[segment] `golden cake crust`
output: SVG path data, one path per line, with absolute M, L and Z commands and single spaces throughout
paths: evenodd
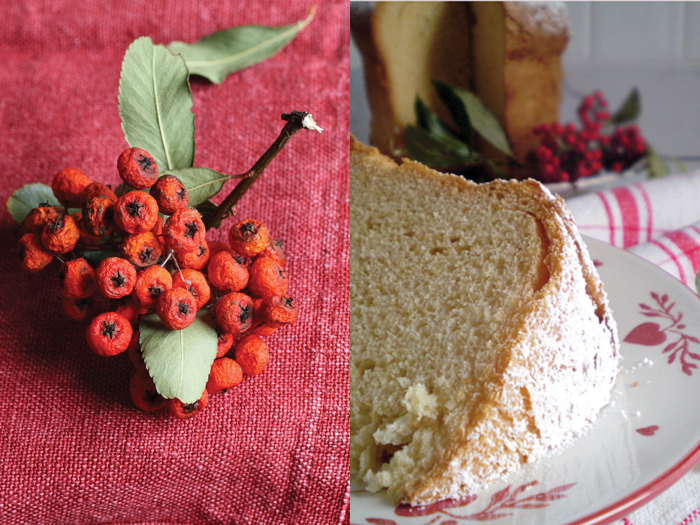
M 351 138 L 351 302 L 364 299 L 367 285 L 354 280 L 358 255 L 369 249 L 353 228 L 353 207 L 362 207 L 368 190 L 364 185 L 353 188 L 353 181 L 368 176 L 378 188 L 394 179 L 416 179 L 445 193 L 444 206 L 468 193 L 504 209 L 515 209 L 532 217 L 538 226 L 532 242 L 543 246 L 542 267 L 526 275 L 532 282 L 533 294 L 503 326 L 494 346 L 492 364 L 481 370 L 472 403 L 457 404 L 440 415 L 442 419 L 435 429 L 428 428 L 427 417 L 415 423 L 414 441 L 400 445 L 391 459 L 372 457 L 387 451 L 379 442 L 387 428 L 395 428 L 399 421 L 384 421 L 381 409 L 368 416 L 365 395 L 366 374 L 358 360 L 367 358 L 360 321 L 351 306 L 351 472 L 354 479 L 364 481 L 373 491 L 386 486 L 393 498 L 414 504 L 424 504 L 447 498 L 457 498 L 542 456 L 547 450 L 571 439 L 585 429 L 609 400 L 610 390 L 617 374 L 618 346 L 616 327 L 603 287 L 573 220 L 562 199 L 553 196 L 537 182 L 498 181 L 480 186 L 460 178 L 436 172 L 407 159 L 399 164 Z M 425 467 L 416 467 L 409 475 L 399 464 L 419 465 L 419 437 L 438 451 Z M 372 369 L 373 374 L 386 374 L 391 381 L 393 372 L 388 366 L 385 370 Z M 415 384 L 408 387 L 408 392 L 415 392 Z

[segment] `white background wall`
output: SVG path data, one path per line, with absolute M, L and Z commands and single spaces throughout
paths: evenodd
M 566 2 L 570 14 L 573 35 L 565 55 L 565 64 L 575 64 L 583 62 L 602 62 L 620 60 L 640 61 L 661 60 L 696 62 L 700 59 L 700 3 L 686 2 L 583 2 Z

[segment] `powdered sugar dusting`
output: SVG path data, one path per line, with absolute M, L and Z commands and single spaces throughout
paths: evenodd
M 551 35 L 558 35 L 564 33 L 569 33 L 571 29 L 567 8 L 564 2 L 529 1 L 527 2 L 507 2 L 508 10 L 513 20 L 524 28 L 528 33 L 537 33 L 539 32 Z
M 429 328 L 439 334 L 456 330 L 483 330 L 478 315 L 471 323 L 452 317 L 445 290 L 435 298 L 402 287 L 397 316 L 385 311 L 379 323 L 371 317 L 356 318 L 359 304 L 371 308 L 384 284 L 375 279 L 363 284 L 355 281 L 362 266 L 374 261 L 385 281 L 384 257 L 362 259 L 379 245 L 379 234 L 402 240 L 404 234 L 415 235 L 415 230 L 404 231 L 409 215 L 400 220 L 382 220 L 374 213 L 368 217 L 351 208 L 351 292 L 353 345 L 367 337 L 356 330 L 382 330 L 395 348 L 382 347 L 376 355 L 353 346 L 351 462 L 355 478 L 362 477 L 374 490 L 386 485 L 392 494 L 418 504 L 459 496 L 542 456 L 547 450 L 580 434 L 608 401 L 617 370 L 618 353 L 616 329 L 599 279 L 565 205 L 536 183 L 499 182 L 479 189 L 460 178 L 440 175 L 407 162 L 401 170 L 412 171 L 418 182 L 407 187 L 403 178 L 369 179 L 367 187 L 350 185 L 357 203 L 370 199 L 387 200 L 386 185 L 395 185 L 395 208 L 421 214 L 421 207 L 407 204 L 406 194 L 419 193 L 427 222 L 433 225 L 438 218 L 437 210 L 451 209 L 451 203 L 461 202 L 460 194 L 479 194 L 481 200 L 472 198 L 465 203 L 499 209 L 495 222 L 509 209 L 517 209 L 545 232 L 549 242 L 541 244 L 549 254 L 549 279 L 520 306 L 523 312 L 514 317 L 502 316 L 500 337 L 482 340 L 487 346 L 474 358 L 472 372 L 480 379 L 479 402 L 483 410 L 477 418 L 466 420 L 462 409 L 471 405 L 475 391 L 465 391 L 471 379 L 454 377 L 442 385 L 437 377 L 426 389 L 415 387 L 410 396 L 405 395 L 412 382 L 401 368 L 401 355 L 394 350 L 401 347 L 414 367 L 415 355 L 425 356 L 424 366 L 429 366 L 435 349 L 420 345 L 402 346 L 406 312 L 418 307 L 443 312 Z M 376 392 L 358 393 L 381 374 L 388 398 L 373 407 Z M 441 391 L 452 392 L 453 402 L 442 404 L 434 425 L 431 395 L 441 396 Z M 460 229 L 449 228 L 439 251 L 460 246 Z M 378 159 L 375 165 L 364 165 L 362 177 L 393 167 Z M 414 397 L 421 399 L 421 409 L 407 418 L 404 404 Z M 381 229 L 357 230 L 358 219 L 379 221 Z M 425 254 L 432 245 L 420 236 L 415 248 Z M 372 437 L 380 427 L 380 442 L 396 445 L 389 449 L 380 447 Z M 427 204 L 429 192 L 443 195 L 439 203 Z M 421 276 L 429 280 L 431 269 L 419 264 Z M 392 356 L 385 369 L 378 365 L 389 350 Z M 446 457 L 448 443 L 461 449 Z M 457 224 L 460 213 L 456 204 L 451 225 Z M 410 253 L 391 253 L 392 258 L 411 257 Z M 441 238 L 439 232 L 430 231 L 430 239 Z M 495 367 L 494 356 L 506 356 Z M 489 322 L 499 319 L 496 311 L 491 313 Z M 422 417 L 420 426 L 413 426 L 418 414 Z M 358 175 L 352 166 L 351 181 Z M 487 286 L 489 281 L 482 277 L 481 286 Z M 529 239 L 540 237 L 531 230 Z M 453 436 L 461 434 L 460 446 Z M 454 348 L 457 356 L 466 349 Z M 355 361 L 361 352 L 363 362 Z M 492 377 L 487 371 L 498 370 Z

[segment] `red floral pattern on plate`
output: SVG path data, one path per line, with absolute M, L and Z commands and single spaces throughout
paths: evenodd
M 671 340 L 661 352 L 668 355 L 668 364 L 673 364 L 677 357 L 681 366 L 681 370 L 690 377 L 698 365 L 690 360 L 700 361 L 700 354 L 692 352 L 690 348 L 690 343 L 700 344 L 700 339 L 683 332 L 687 325 L 681 323 L 683 316 L 682 312 L 674 313 L 675 302 L 669 303 L 669 298 L 667 294 L 661 295 L 651 291 L 650 296 L 656 303 L 655 308 L 644 303 L 639 304 L 641 315 L 650 318 L 656 318 L 664 320 L 664 324 L 671 323 L 664 327 L 655 322 L 644 322 L 632 329 L 624 339 L 624 342 L 647 346 L 655 346 L 663 344 Z
M 529 496 L 521 497 L 526 490 L 539 485 L 539 481 L 533 481 L 522 485 L 511 491 L 510 485 L 503 489 L 492 494 L 490 501 L 486 508 L 477 513 L 468 515 L 460 515 L 446 509 L 463 508 L 478 499 L 478 495 L 469 495 L 459 500 L 443 500 L 432 504 L 420 506 L 413 506 L 402 504 L 396 507 L 395 513 L 402 517 L 419 517 L 436 514 L 433 519 L 423 525 L 458 525 L 458 521 L 491 521 L 512 515 L 512 509 L 536 509 L 548 506 L 552 502 L 566 497 L 565 492 L 575 485 L 575 483 L 566 484 Z M 398 525 L 396 521 L 384 518 L 366 518 L 366 523 L 373 525 Z M 448 518 L 444 522 L 442 518 Z
M 659 426 L 657 425 L 651 425 L 651 426 L 635 429 L 637 430 L 635 431 L 644 436 L 653 436 L 659 430 Z

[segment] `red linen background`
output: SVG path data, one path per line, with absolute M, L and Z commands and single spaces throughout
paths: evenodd
M 228 173 L 244 173 L 273 141 L 283 126 L 280 115 L 295 109 L 310 112 L 325 133 L 302 130 L 267 169 L 239 205 L 237 217 L 261 219 L 287 245 L 290 292 L 300 304 L 300 320 L 268 338 L 272 360 L 265 372 L 222 395 L 211 396 L 209 407 L 195 419 L 178 421 L 165 412 L 143 413 L 132 405 L 128 387 L 133 368 L 125 354 L 108 359 L 91 353 L 84 339 L 85 324 L 68 320 L 61 309 L 55 263 L 39 274 L 23 273 L 13 249 L 15 224 L 3 205 L 15 187 L 31 182 L 50 183 L 55 173 L 66 167 L 79 168 L 98 181 L 117 185 L 116 159 L 127 146 L 120 126 L 117 99 L 121 59 L 131 40 L 144 35 L 164 45 L 173 40 L 191 42 L 220 29 L 244 24 L 285 25 L 306 18 L 312 2 L 289 0 L 172 2 L 148 0 L 101 2 L 73 0 L 29 0 L 0 3 L 0 130 L 1 134 L 0 287 L 0 397 L 3 401 L 0 431 L 0 522 L 4 524 L 332 524 L 348 522 L 349 299 L 348 234 L 349 39 L 348 5 L 345 0 L 319 3 L 314 21 L 286 48 L 267 61 L 232 75 L 219 86 L 200 79 L 192 79 L 197 145 L 195 164 Z M 222 238 L 226 227 L 208 238 Z

